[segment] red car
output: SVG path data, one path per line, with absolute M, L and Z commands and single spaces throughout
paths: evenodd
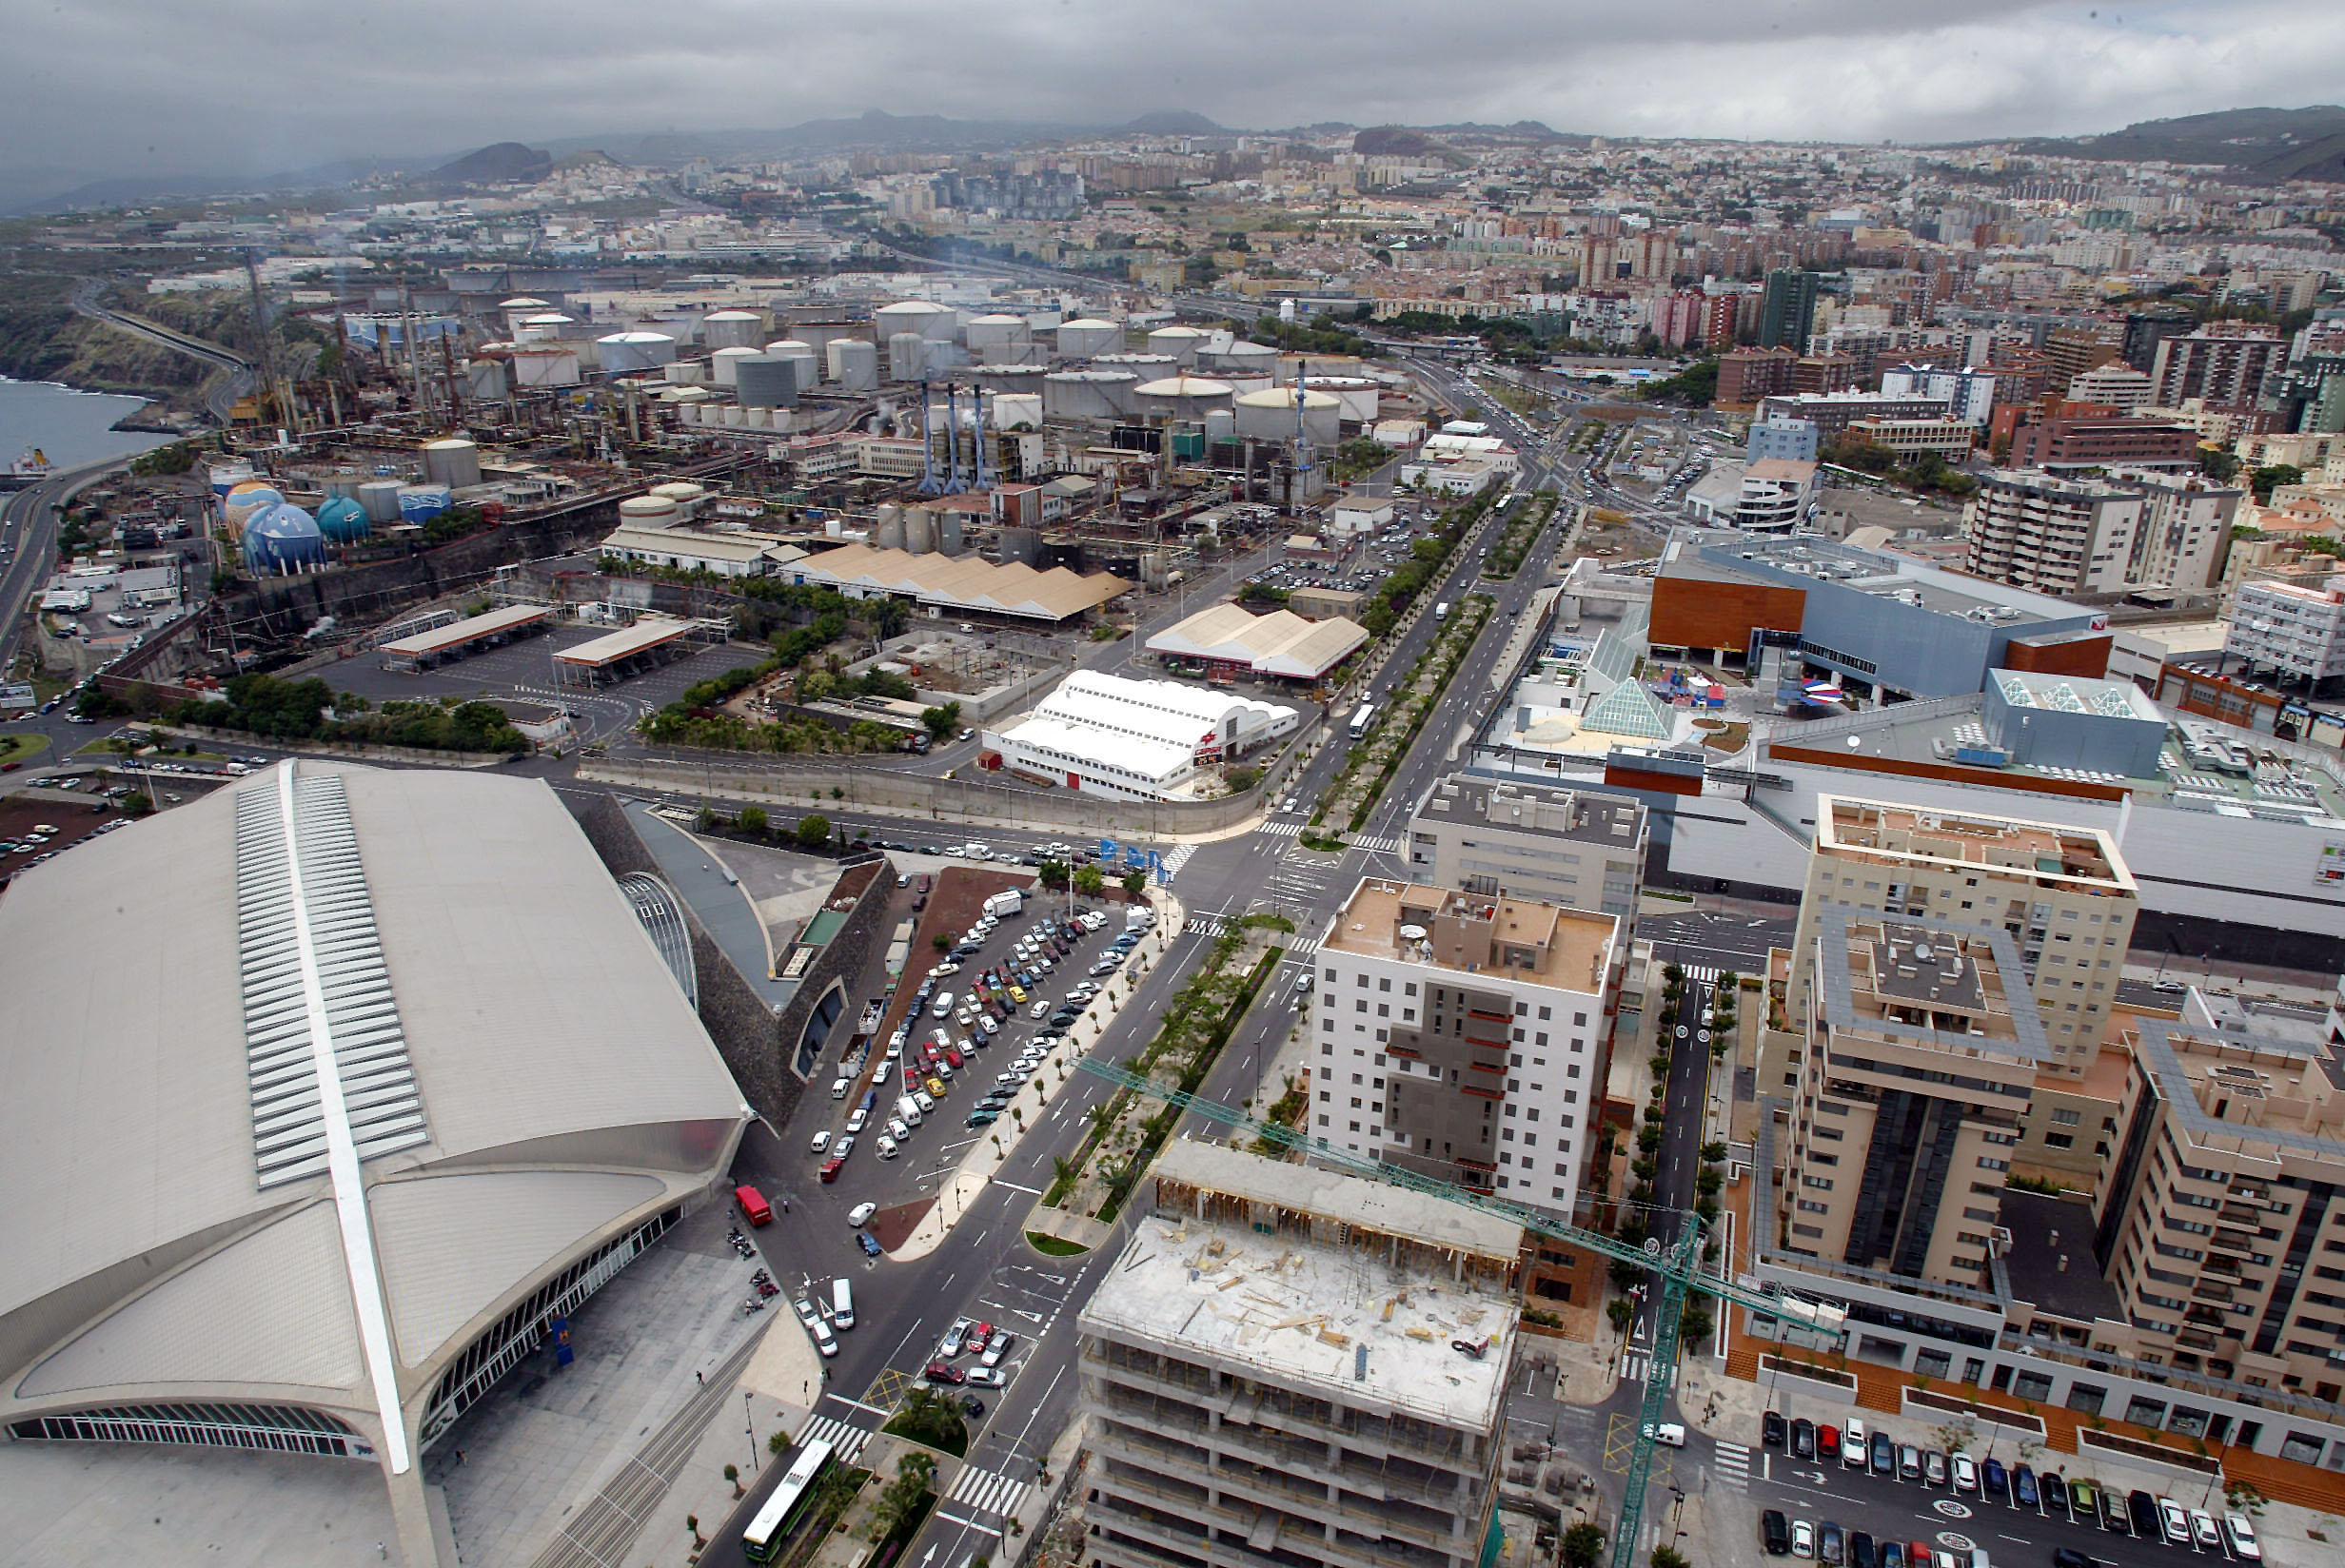
M 825 1161 L 819 1168 L 819 1180 L 826 1184 L 835 1182 L 843 1166 L 844 1157 L 835 1155 Z
M 974 1324 L 970 1330 L 964 1344 L 965 1352 L 973 1355 L 981 1354 L 995 1331 L 990 1323 L 979 1322 Z
M 940 1361 L 929 1362 L 924 1371 L 924 1376 L 929 1382 L 957 1385 L 966 1382 L 966 1374 L 960 1370 Z
M 1820 1424 L 1817 1429 L 1818 1458 L 1824 1460 L 1833 1460 L 1839 1457 L 1841 1445 L 1841 1434 L 1837 1427 L 1826 1424 Z
M 964 1059 L 960 1051 L 956 1049 L 947 1049 L 943 1054 L 946 1061 L 954 1069 L 960 1069 L 964 1065 Z

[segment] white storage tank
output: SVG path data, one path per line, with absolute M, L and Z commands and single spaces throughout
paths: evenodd
M 705 383 L 710 378 L 710 367 L 707 362 L 680 360 L 664 367 L 664 379 L 666 383 L 673 386 L 699 385 Z
M 596 341 L 598 362 L 606 373 L 622 374 L 658 368 L 672 363 L 676 358 L 677 339 L 666 334 L 645 331 L 629 331 L 608 335 Z
M 1232 408 L 1234 393 L 1226 382 L 1194 376 L 1178 376 L 1144 382 L 1135 388 L 1134 397 L 1138 410 L 1145 414 L 1156 414 L 1186 421 L 1202 421 L 1209 412 Z
M 1057 328 L 1055 342 L 1057 352 L 1063 357 L 1090 359 L 1101 354 L 1120 350 L 1123 345 L 1123 329 L 1115 323 L 1086 317 L 1064 323 Z
M 1130 416 L 1135 409 L 1133 394 L 1138 381 L 1127 372 L 1080 370 L 1051 373 L 1043 381 L 1044 412 L 1051 417 L 1111 420 Z
M 654 487 L 648 492 L 651 496 L 665 499 L 676 504 L 688 517 L 707 496 L 707 488 L 694 481 L 679 480 L 667 481 Z
M 996 313 L 978 316 L 968 322 L 964 329 L 964 341 L 973 358 L 982 358 L 990 351 L 1022 344 L 1029 341 L 1030 333 L 1024 318 L 1009 314 Z
M 1273 376 L 1280 350 L 1271 346 L 1239 340 L 1218 350 L 1202 350 L 1196 363 L 1210 373 L 1250 373 Z
M 705 317 L 701 324 L 701 340 L 713 350 L 734 347 L 758 348 L 764 336 L 763 322 L 757 313 L 744 310 L 719 310 Z
M 930 364 L 930 340 L 917 332 L 906 330 L 893 333 L 888 339 L 890 379 L 898 382 L 914 382 L 928 377 Z
M 511 393 L 511 364 L 509 359 L 502 355 L 483 354 L 468 360 L 465 365 L 465 397 L 475 402 L 504 401 Z
M 993 427 L 998 431 L 1009 431 L 1022 427 L 1040 429 L 1044 415 L 1044 401 L 1040 393 L 1010 393 L 995 395 L 990 400 Z
M 765 353 L 769 357 L 798 362 L 801 365 L 798 375 L 798 386 L 801 391 L 811 391 L 821 378 L 822 352 L 814 346 L 793 339 L 782 339 L 765 344 Z
M 749 428 L 771 429 L 775 423 L 776 410 L 771 406 L 752 405 L 744 408 L 744 422 Z
M 618 509 L 621 526 L 646 528 L 663 528 L 675 526 L 682 520 L 681 509 L 674 499 L 655 493 L 621 500 Z
M 1235 439 L 1235 416 L 1233 408 L 1209 410 L 1204 419 L 1205 438 L 1209 444 L 1230 441 Z
M 819 354 L 826 354 L 828 343 L 841 339 L 856 338 L 869 340 L 870 328 L 867 323 L 844 321 L 791 323 L 783 335 L 787 340 L 802 343 L 813 348 Z
M 522 320 L 514 329 L 515 340 L 521 342 L 553 342 L 564 337 L 566 330 L 576 324 L 572 318 L 557 312 L 550 312 L 532 315 Z
M 1290 386 L 1250 393 L 1235 399 L 1236 429 L 1240 437 L 1272 441 L 1290 441 L 1297 435 L 1298 392 Z M 1340 441 L 1341 403 L 1334 396 L 1310 389 L 1300 392 L 1301 435 L 1315 445 L 1333 448 Z
M 1149 352 L 1169 357 L 1184 367 L 1193 364 L 1201 346 L 1210 335 L 1202 329 L 1177 324 L 1154 329 L 1148 334 L 1147 342 Z
M 549 311 L 554 308 L 548 302 L 533 297 L 522 296 L 504 301 L 498 307 L 508 334 L 517 333 L 521 323 L 530 316 Z
M 997 393 L 1022 393 L 1039 395 L 1048 371 L 1046 367 L 1038 364 L 997 365 L 980 366 L 975 373 L 975 379 L 982 386 Z
M 825 348 L 829 377 L 844 392 L 868 392 L 876 390 L 878 384 L 877 345 L 867 340 L 841 337 L 831 340 Z
M 745 419 L 744 411 L 737 404 L 722 405 L 719 412 L 719 418 L 725 426 L 738 427 L 743 425 Z
M 1377 420 L 1382 388 L 1378 382 L 1361 378 L 1341 377 L 1314 378 L 1307 380 L 1309 390 L 1326 393 L 1338 399 L 1341 408 L 1341 419 L 1349 422 L 1370 423 Z
M 800 391 L 805 389 L 812 361 L 759 354 L 747 354 L 733 362 L 738 401 L 744 406 L 766 409 L 795 407 Z
M 512 363 L 515 383 L 524 389 L 580 385 L 581 379 L 581 357 L 575 348 L 566 346 L 526 345 L 512 349 Z
M 878 508 L 872 542 L 876 549 L 902 550 L 906 548 L 906 529 L 903 507 L 895 503 L 884 503 Z
M 1180 372 L 1177 363 L 1168 356 L 1151 354 L 1119 352 L 1095 356 L 1091 363 L 1091 368 L 1129 371 L 1143 382 L 1175 376 Z
M 459 437 L 426 442 L 423 448 L 424 471 L 427 483 L 448 486 L 453 489 L 476 486 L 482 482 L 478 447 L 473 441 Z
M 357 499 L 365 511 L 371 523 L 386 525 L 400 521 L 400 494 L 404 486 L 396 480 L 383 479 L 368 481 L 359 485 Z
M 739 366 L 741 360 L 764 358 L 757 348 L 746 346 L 729 346 L 716 349 L 710 357 L 709 365 L 712 380 L 716 385 L 737 387 L 739 383 Z
M 958 313 L 949 307 L 927 301 L 911 300 L 881 306 L 873 313 L 877 334 L 884 340 L 903 331 L 912 331 L 931 341 L 951 342 L 958 331 Z
M 933 553 L 936 546 L 936 516 L 933 508 L 916 505 L 906 509 L 903 519 L 904 550 L 916 555 Z

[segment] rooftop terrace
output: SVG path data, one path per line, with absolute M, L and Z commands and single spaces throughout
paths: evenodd
M 1381 879 L 1366 879 L 1336 917 L 1323 949 L 1461 972 L 1502 971 L 1509 978 L 1590 994 L 1600 993 L 1619 924 L 1614 917 L 1511 896 L 1468 894 L 1452 890 Z

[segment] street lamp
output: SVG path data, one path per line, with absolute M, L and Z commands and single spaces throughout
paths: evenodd
M 754 1421 L 754 1411 L 751 1403 L 752 1392 L 744 1388 L 743 1394 L 745 1423 L 745 1430 L 748 1438 L 752 1473 L 757 1473 L 759 1469 L 758 1445 Z

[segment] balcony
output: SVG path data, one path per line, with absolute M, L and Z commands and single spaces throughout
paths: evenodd
M 2235 1299 L 2236 1292 L 2228 1285 L 2202 1277 L 2192 1284 L 2192 1296 L 2199 1300 L 2222 1303 L 2229 1303 Z

